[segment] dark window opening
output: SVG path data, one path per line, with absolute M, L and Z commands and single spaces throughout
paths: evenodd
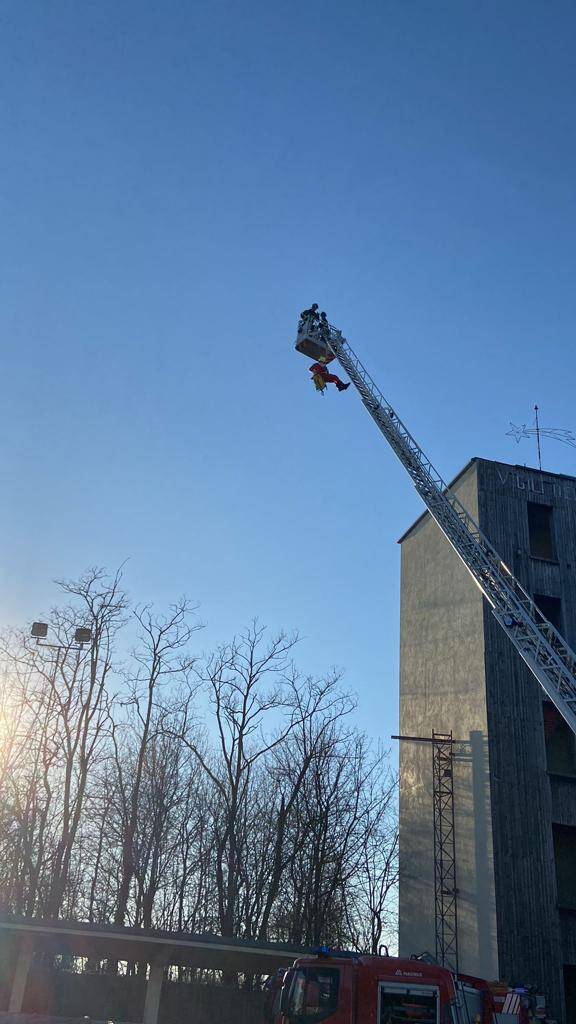
M 553 703 L 546 701 L 543 706 L 544 727 L 547 763 L 547 769 L 550 773 L 565 775 L 576 776 L 576 737 Z
M 551 506 L 529 502 L 527 504 L 529 535 L 530 554 L 534 557 L 549 560 L 556 560 L 552 529 L 552 518 L 553 510 Z
M 576 826 L 553 825 L 553 835 L 556 873 L 558 900 L 558 906 L 576 910 Z
M 564 965 L 564 992 L 566 1004 L 566 1019 L 569 1021 L 576 1021 L 576 966 L 572 965 Z
M 544 617 L 560 632 L 562 632 L 562 614 L 561 599 L 539 594 L 534 594 L 534 601 Z

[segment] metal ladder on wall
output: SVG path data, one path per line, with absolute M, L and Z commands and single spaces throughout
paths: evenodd
M 340 331 L 330 325 L 328 331 L 321 332 L 314 321 L 310 318 L 301 323 L 295 348 L 315 359 L 320 351 L 336 358 L 355 386 L 367 410 L 411 477 L 417 491 L 440 528 L 470 573 L 489 604 L 496 619 L 571 729 L 576 735 L 576 655 L 553 625 L 546 619 L 509 569 L 456 496 L 449 491 L 448 487 L 377 386 Z
M 452 733 L 439 733 L 432 731 L 433 809 L 434 835 L 435 926 L 436 956 L 438 962 L 458 973 L 458 938 L 454 790 L 454 758 Z
M 407 742 L 430 743 L 432 747 L 432 791 L 433 813 L 435 956 L 435 961 L 458 974 L 458 901 L 455 829 L 454 780 L 454 741 L 452 733 L 439 733 L 433 730 L 432 737 L 395 735 L 392 739 Z

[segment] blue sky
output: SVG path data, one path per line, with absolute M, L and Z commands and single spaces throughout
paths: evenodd
M 357 720 L 376 738 L 396 730 L 399 597 L 399 536 L 421 510 L 410 483 L 352 392 L 317 397 L 293 344 L 298 311 L 315 299 L 342 330 L 443 475 L 449 479 L 472 455 L 534 464 L 534 450 L 507 437 L 508 421 L 530 421 L 537 401 L 543 425 L 574 427 L 576 164 L 574 121 L 576 12 L 571 2 L 427 0 L 228 2 L 221 0 L 4 1 L 0 10 L 0 114 L 3 131 L 0 173 L 0 333 L 3 354 L 1 454 L 3 467 L 1 623 L 21 623 L 45 610 L 54 598 L 53 577 L 77 575 L 89 563 L 115 567 L 128 556 L 127 581 L 135 597 L 163 603 L 185 592 L 201 603 L 205 646 L 227 637 L 255 614 L 272 627 L 298 627 L 305 637 L 299 663 L 312 672 L 339 665 L 361 701 Z M 575 451 L 550 442 L 543 447 L 545 468 L 575 473 Z

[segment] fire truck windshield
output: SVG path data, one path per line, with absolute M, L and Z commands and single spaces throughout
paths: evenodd
M 337 1011 L 338 1003 L 339 981 L 340 973 L 338 969 L 312 966 L 296 969 L 291 983 L 288 1004 L 288 1019 L 300 1022 L 313 1022 L 325 1020 Z

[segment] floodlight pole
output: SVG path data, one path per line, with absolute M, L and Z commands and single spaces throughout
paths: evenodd
M 92 644 L 93 640 L 91 630 L 85 627 L 77 627 L 74 634 L 74 639 L 76 643 L 67 644 L 44 642 L 48 632 L 48 624 L 43 622 L 35 621 L 32 625 L 30 635 L 35 639 L 37 647 L 52 649 L 56 650 L 56 654 L 51 679 L 51 685 L 55 686 L 58 671 L 60 663 L 60 653 L 63 651 L 67 652 L 72 651 L 77 651 L 77 667 L 79 666 L 80 656 L 85 644 Z
M 91 644 L 93 640 L 91 629 L 86 627 L 77 627 L 74 634 L 75 643 L 64 644 L 58 643 L 43 642 L 48 632 L 48 624 L 36 620 L 32 625 L 30 635 L 37 642 L 35 646 L 59 650 L 75 650 L 82 651 L 85 645 Z

